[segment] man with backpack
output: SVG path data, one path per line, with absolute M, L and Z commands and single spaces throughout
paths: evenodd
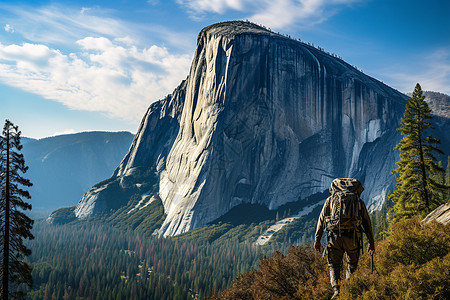
M 335 299 L 339 294 L 339 284 L 343 255 L 346 253 L 347 268 L 346 279 L 356 270 L 362 245 L 362 232 L 365 233 L 369 241 L 368 251 L 372 256 L 375 249 L 371 221 L 366 207 L 360 196 L 364 189 L 358 180 L 350 178 L 337 178 L 332 182 L 329 190 L 330 194 L 323 207 L 318 222 L 315 237 L 315 243 L 314 248 L 318 251 L 322 250 L 320 240 L 325 229 L 327 232 L 327 238 L 328 244 L 326 249 L 328 262 L 330 273 L 330 280 L 334 293 L 332 299 Z

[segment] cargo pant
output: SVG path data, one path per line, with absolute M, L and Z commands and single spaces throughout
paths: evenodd
M 340 273 L 342 266 L 342 261 L 345 252 L 346 255 L 347 269 L 346 278 L 348 279 L 352 273 L 356 270 L 358 263 L 360 252 L 360 246 L 359 244 L 358 233 L 353 230 L 348 232 L 344 232 L 339 235 L 339 233 L 331 234 L 328 235 L 327 257 L 330 274 L 330 278 L 331 286 L 335 289 L 339 289 L 339 285 Z

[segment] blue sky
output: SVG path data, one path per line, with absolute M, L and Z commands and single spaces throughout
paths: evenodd
M 310 42 L 340 56 L 345 60 L 370 75 L 403 92 L 411 92 L 418 81 L 424 89 L 450 94 L 450 0 L 419 0 L 279 0 L 183 0 L 165 1 L 161 0 L 79 1 L 0 1 L 0 120 L 9 119 L 21 128 L 24 136 L 39 138 L 64 133 L 99 130 L 115 131 L 124 130 L 135 133 L 143 115 L 150 104 L 170 93 L 187 75 L 195 48 L 197 34 L 204 27 L 213 23 L 230 20 L 247 19 L 284 34 Z

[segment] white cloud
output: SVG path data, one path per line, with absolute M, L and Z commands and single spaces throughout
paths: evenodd
M 126 37 L 115 38 L 114 41 L 120 43 L 124 44 L 129 46 L 133 44 L 133 40 L 128 36 L 124 36 Z
M 4 29 L 5 31 L 10 33 L 14 33 L 14 29 L 10 24 L 6 24 L 4 27 Z
M 104 36 L 109 38 L 124 37 L 133 33 L 130 29 L 132 25 L 112 17 L 110 11 L 97 8 L 92 8 L 84 7 L 80 9 L 55 4 L 43 7 L 17 6 L 0 5 L 0 9 L 6 13 L 1 17 L 14 26 L 14 30 L 28 40 L 47 44 L 70 45 L 75 41 L 86 36 Z M 138 39 L 135 35 L 134 40 Z
M 138 122 L 150 103 L 156 101 L 171 92 L 188 74 L 192 52 L 196 42 L 186 42 L 186 34 L 182 32 L 172 32 L 166 28 L 116 19 L 114 11 L 102 9 L 98 7 L 71 7 L 55 4 L 43 7 L 19 6 L 0 4 L 0 15 L 7 25 L 4 30 L 15 30 L 17 38 L 21 37 L 29 43 L 0 44 L 0 82 L 34 93 L 48 99 L 60 102 L 72 109 L 105 112 L 110 116 Z
M 60 47 L 69 48 L 73 47 L 74 42 L 89 36 L 96 37 L 104 37 L 130 45 L 131 40 L 136 46 L 145 47 L 150 44 L 165 45 L 178 52 L 191 53 L 195 48 L 195 36 L 197 32 L 187 32 L 182 30 L 174 31 L 154 23 L 144 23 L 130 20 L 126 21 L 119 18 L 120 12 L 110 9 L 101 8 L 97 6 L 91 7 L 72 7 L 56 4 L 40 7 L 2 4 L 0 0 L 0 18 L 14 30 L 17 38 L 22 37 L 27 41 Z
M 258 1 L 246 0 L 178 0 L 178 2 L 188 8 L 188 12 L 195 18 L 211 12 L 221 14 L 231 10 L 242 12 L 248 15 L 247 18 L 257 23 L 263 24 L 270 27 L 280 29 L 296 24 L 300 24 L 304 25 L 308 24 L 321 22 L 331 16 L 338 7 L 356 2 L 359 2 L 363 0 L 267 0 L 262 0 Z
M 239 10 L 239 11 L 243 10 L 245 5 L 247 1 L 243 0 L 179 0 L 178 2 L 188 7 L 191 12 L 196 13 L 213 12 L 221 14 L 225 13 L 228 9 L 235 10 Z
M 4 45 L 0 44 L 0 81 L 5 83 L 62 103 L 73 109 L 106 112 L 111 116 L 133 121 L 138 121 L 150 103 L 156 101 L 172 91 L 187 75 L 191 56 L 171 54 L 166 48 L 154 45 L 148 48 L 141 49 L 102 37 L 87 37 L 76 42 L 82 48 L 76 53 L 65 54 L 60 51 L 41 44 Z
M 92 9 L 87 7 L 82 7 L 81 11 L 80 12 L 83 16 L 86 12 L 90 12 L 88 11 Z
M 428 55 L 424 55 L 416 59 L 413 58 L 401 65 L 396 64 L 396 65 L 377 72 L 379 78 L 383 78 L 392 86 L 405 93 L 412 92 L 417 82 L 421 84 L 422 90 L 442 92 L 450 95 L 450 49 L 440 49 Z

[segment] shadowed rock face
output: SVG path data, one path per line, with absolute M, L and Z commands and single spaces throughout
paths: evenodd
M 335 177 L 356 177 L 362 181 L 366 191 L 361 195 L 369 206 L 375 207 L 383 201 L 395 180 L 390 173 L 398 158 L 392 149 L 401 138 L 396 131 L 407 97 L 378 81 L 361 73 L 343 61 L 302 43 L 279 35 L 245 22 L 227 22 L 207 27 L 200 32 L 196 51 L 189 76 L 170 96 L 151 105 L 144 118 L 130 150 L 111 178 L 124 189 L 133 187 L 137 192 L 148 192 L 139 190 L 134 171 L 146 168 L 154 168 L 158 183 L 158 192 L 168 216 L 158 233 L 162 235 L 175 235 L 203 225 L 223 215 L 236 205 L 244 203 L 262 204 L 271 209 L 325 190 Z M 109 183 L 92 189 L 82 198 L 75 211 L 77 217 L 85 217 L 114 206 L 126 204 L 129 199 L 123 199 L 113 205 L 108 204 L 107 192 Z

